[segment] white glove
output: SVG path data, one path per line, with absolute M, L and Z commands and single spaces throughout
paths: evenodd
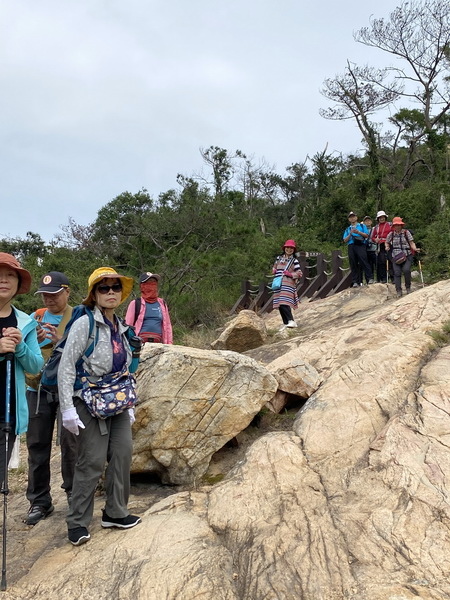
M 62 419 L 62 424 L 67 430 L 76 435 L 80 434 L 79 433 L 79 428 L 85 429 L 85 426 L 81 420 L 80 420 L 75 407 L 61 411 Z
M 128 409 L 128 412 L 130 423 L 132 426 L 136 419 L 135 418 L 134 410 L 135 409 L 132 408 Z

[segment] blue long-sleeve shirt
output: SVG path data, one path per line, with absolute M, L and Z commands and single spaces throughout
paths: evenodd
M 360 231 L 366 234 L 369 234 L 367 227 L 362 223 L 356 223 L 355 226 L 351 225 L 347 227 L 343 235 L 343 240 L 348 236 L 353 228 L 355 228 L 355 230 L 347 243 L 348 245 L 353 244 L 355 240 L 362 242 L 364 242 L 366 238 L 362 236 L 356 232 Z

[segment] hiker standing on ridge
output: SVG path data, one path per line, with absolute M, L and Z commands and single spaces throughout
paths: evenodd
M 377 245 L 377 263 L 376 267 L 377 273 L 377 281 L 380 283 L 387 283 L 388 276 L 387 263 L 388 258 L 385 244 L 387 236 L 392 230 L 391 225 L 387 220 L 388 216 L 383 210 L 378 211 L 376 216 L 377 224 L 373 229 L 371 233 L 371 238 Z
M 348 246 L 348 254 L 352 278 L 352 287 L 357 287 L 362 286 L 362 270 L 364 271 L 367 285 L 375 282 L 371 276 L 370 268 L 367 256 L 367 250 L 366 241 L 369 236 L 366 226 L 362 223 L 358 223 L 357 215 L 352 210 L 348 215 L 349 225 L 344 232 L 343 236 L 343 240 Z
M 394 273 L 394 281 L 397 294 L 397 298 L 402 296 L 402 274 L 404 275 L 406 292 L 408 295 L 411 291 L 411 267 L 413 259 L 413 253 L 418 252 L 412 236 L 411 232 L 404 228 L 404 221 L 399 217 L 394 217 L 392 224 L 392 231 L 387 235 L 386 242 L 386 249 L 388 253 L 391 249 L 391 257 Z
M 38 373 L 43 366 L 44 362 L 38 343 L 36 331 L 36 321 L 23 312 L 15 308 L 11 302 L 15 296 L 29 292 L 31 285 L 31 275 L 12 255 L 1 252 L 0 257 L 0 487 L 3 483 L 5 474 L 6 450 L 6 441 L 8 441 L 8 462 L 11 455 L 16 435 L 23 433 L 27 430 L 28 422 L 28 410 L 25 392 L 25 371 L 32 373 Z M 10 390 L 10 405 L 8 416 L 6 404 L 7 397 L 6 392 L 8 386 Z M 7 357 L 12 353 L 11 369 L 9 377 L 7 366 Z M 9 423 L 4 422 L 9 415 Z
M 138 336 L 145 342 L 169 344 L 173 344 L 172 327 L 168 309 L 166 302 L 158 296 L 158 287 L 160 275 L 149 272 L 140 275 L 139 281 L 141 294 L 141 298 L 131 301 L 127 309 L 125 320 L 127 324 L 134 327 Z
M 26 440 L 28 451 L 28 483 L 26 496 L 30 503 L 30 507 L 25 523 L 29 525 L 34 525 L 52 513 L 54 509 L 50 489 L 50 463 L 54 426 L 58 423 L 58 436 L 61 448 L 61 471 L 63 482 L 61 487 L 65 490 L 69 504 L 71 499 L 74 470 L 77 454 L 77 437 L 64 428 L 60 428 L 59 396 L 57 392 L 40 386 L 40 375 L 34 376 L 26 375 L 28 387 L 26 393 L 29 412 L 29 422 Z M 49 358 L 56 342 L 62 337 L 65 327 L 72 315 L 72 307 L 68 305 L 70 292 L 69 281 L 65 274 L 60 272 L 49 272 L 42 277 L 36 294 L 41 294 L 44 308 L 36 310 L 31 316 L 39 323 L 37 335 L 42 354 L 45 360 Z
M 275 277 L 282 276 L 282 281 L 281 288 L 273 293 L 273 309 L 278 308 L 284 325 L 280 329 L 281 332 L 285 327 L 290 328 L 296 328 L 297 324 L 294 319 L 291 307 L 298 308 L 297 282 L 303 275 L 298 261 L 295 256 L 297 249 L 296 244 L 294 240 L 287 240 L 282 247 L 283 254 L 277 257 L 273 266 L 272 272 Z
M 128 335 L 128 328 L 115 314 L 115 309 L 127 299 L 133 288 L 133 279 L 119 274 L 111 267 L 102 267 L 93 271 L 88 280 L 88 293 L 83 303 L 92 313 L 82 315 L 71 325 L 62 354 L 58 372 L 58 384 L 63 426 L 79 437 L 78 459 L 75 468 L 72 500 L 67 519 L 69 541 L 77 547 L 90 539 L 88 528 L 93 515 L 95 488 L 107 462 L 105 481 L 106 501 L 100 525 L 105 528 L 114 527 L 121 529 L 131 528 L 141 522 L 141 517 L 130 515 L 127 507 L 130 488 L 130 470 L 132 454 L 131 426 L 134 421 L 134 409 L 123 410 L 106 417 L 92 416 L 93 403 L 89 406 L 85 393 L 90 390 L 89 381 L 100 394 L 106 393 L 108 407 L 115 406 L 133 392 L 129 385 L 130 379 L 128 373 L 133 357 Z M 89 340 L 92 335 L 93 347 L 88 355 Z M 121 381 L 126 381 L 126 385 L 115 391 Z
M 376 269 L 376 260 L 377 244 L 372 240 L 371 235 L 373 230 L 372 223 L 372 218 L 369 216 L 365 216 L 362 223 L 366 226 L 369 236 L 366 240 L 367 257 L 371 273 L 370 280 L 374 280 L 374 277 Z

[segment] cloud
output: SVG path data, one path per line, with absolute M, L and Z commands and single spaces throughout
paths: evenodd
M 130 0 L 126 3 L 113 0 L 78 0 L 70 3 L 57 0 L 6 0 L 2 5 L 0 85 L 5 92 L 0 99 L 0 158 L 3 168 L 0 191 L 3 218 L 0 227 L 0 234 L 24 235 L 28 229 L 42 234 L 47 240 L 70 215 L 83 224 L 94 219 L 99 208 L 124 190 L 134 191 L 146 186 L 154 196 L 174 186 L 177 172 L 189 174 L 202 168 L 198 148 L 214 145 L 241 150 L 276 164 L 280 172 L 288 165 L 330 145 L 329 150 L 354 151 L 361 145 L 355 125 L 323 121 L 317 111 L 325 102 L 318 92 L 324 78 L 343 70 L 347 58 L 373 58 L 373 52 L 352 42 L 351 30 L 367 24 L 370 8 L 355 0 L 339 5 L 330 0 L 307 4 L 293 0 L 228 0 L 224 3 L 211 0 Z M 386 16 L 392 2 L 379 0 L 380 16 Z

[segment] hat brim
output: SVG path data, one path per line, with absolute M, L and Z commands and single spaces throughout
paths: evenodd
M 148 281 L 153 278 L 157 280 L 158 282 L 161 278 L 161 276 L 156 273 L 146 272 L 141 274 L 138 280 L 139 285 Z
M 87 297 L 83 300 L 83 304 L 86 304 L 91 299 L 93 300 L 92 290 L 96 284 L 100 281 L 104 279 L 120 279 L 122 283 L 122 293 L 121 300 L 119 304 L 122 304 L 130 295 L 133 289 L 134 283 L 133 278 L 129 277 L 116 273 L 102 273 L 92 281 L 88 289 Z
M 46 288 L 41 288 L 37 290 L 34 294 L 35 295 L 41 293 L 55 294 L 65 289 L 68 289 L 68 286 L 60 286 L 57 288 L 50 288 L 52 289 Z

